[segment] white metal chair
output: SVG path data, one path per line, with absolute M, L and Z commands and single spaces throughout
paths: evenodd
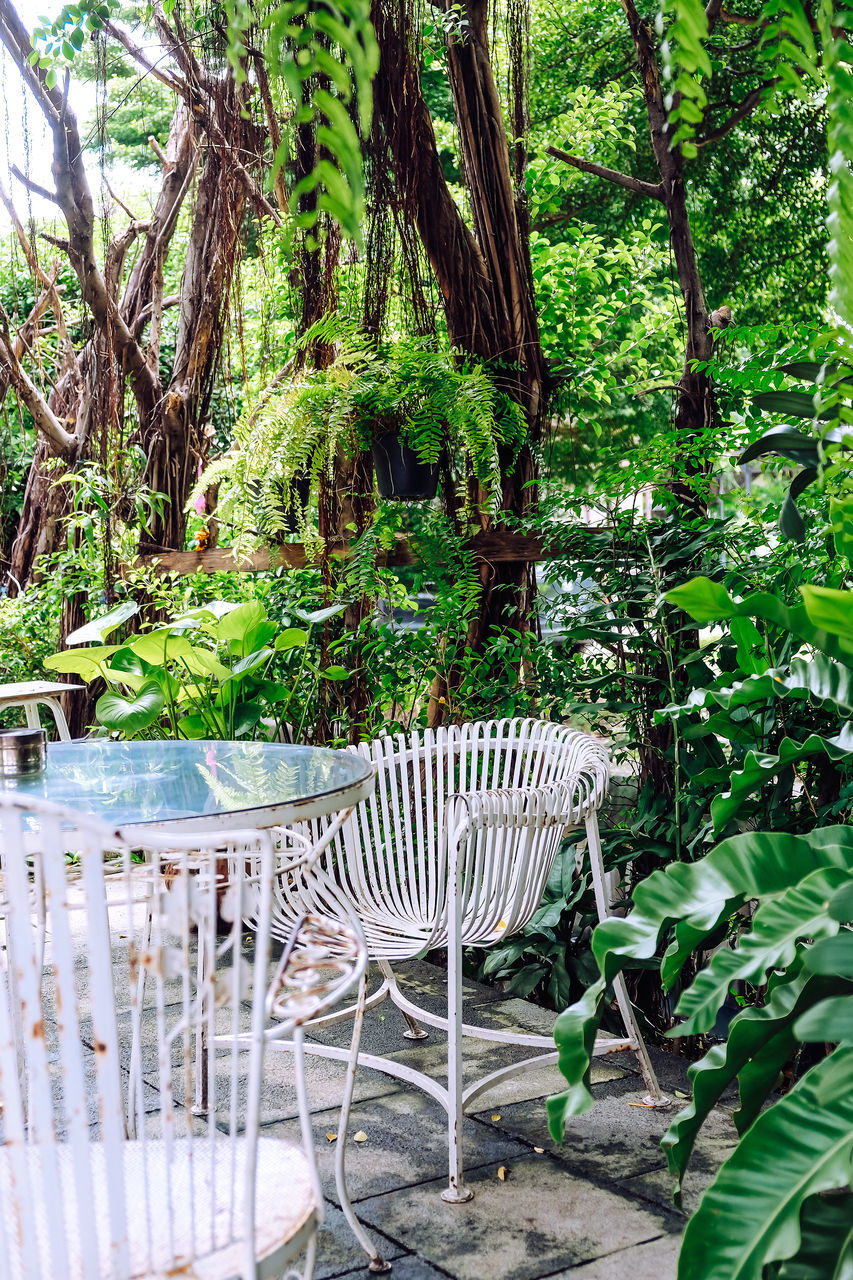
M 3 871 L 0 910 L 6 947 L 0 974 L 0 1272 L 5 1280 L 158 1280 L 178 1272 L 204 1280 L 253 1280 L 279 1274 L 304 1252 L 306 1277 L 312 1273 L 316 1230 L 323 1213 L 301 1059 L 297 1054 L 297 1087 L 303 1145 L 260 1136 L 260 1092 L 267 1041 L 287 1033 L 300 1047 L 302 1022 L 320 1013 L 363 979 L 366 956 L 359 930 L 309 917 L 299 920 L 270 977 L 271 903 L 277 857 L 268 833 L 218 833 L 212 838 L 144 835 L 146 862 L 138 864 L 139 830 L 129 835 L 42 802 L 0 794 L 0 853 Z M 193 1086 L 202 1035 L 210 1050 L 205 1056 L 207 1117 L 193 1114 Z M 32 925 L 43 895 L 46 932 Z M 141 1006 L 142 972 L 152 999 Z
M 538 907 L 560 844 L 568 828 L 585 827 L 588 856 L 599 919 L 606 918 L 611 904 L 604 871 L 597 817 L 609 780 L 609 754 L 603 742 L 561 725 L 528 719 L 506 719 L 383 737 L 355 749 L 377 766 L 375 793 L 355 809 L 322 857 L 300 883 L 284 876 L 277 881 L 273 931 L 282 931 L 304 906 L 332 915 L 353 909 L 362 923 L 370 955 L 380 966 L 384 981 L 367 1003 L 370 1008 L 389 996 L 408 1020 L 407 1038 L 423 1037 L 422 1023 L 448 1030 L 448 1087 L 407 1065 L 375 1055 L 361 1055 L 359 1062 L 421 1087 L 448 1110 L 449 1185 L 441 1195 L 450 1202 L 464 1202 L 474 1194 L 463 1182 L 461 1115 L 480 1095 L 516 1073 L 558 1060 L 551 1037 L 487 1029 L 462 1022 L 462 947 L 491 947 L 521 930 Z M 390 964 L 445 945 L 448 949 L 446 1019 L 418 1007 L 401 991 Z M 463 1088 L 462 1036 L 550 1050 L 498 1070 Z M 651 1103 L 665 1105 L 621 977 L 614 988 L 626 1032 L 625 1040 L 599 1037 L 596 1053 L 632 1048 L 637 1055 Z M 329 1046 L 310 1047 L 308 1051 L 341 1058 L 346 1051 Z M 354 1012 L 338 1011 L 325 1020 L 327 1026 Z

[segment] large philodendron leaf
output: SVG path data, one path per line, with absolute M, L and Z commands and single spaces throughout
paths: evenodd
M 780 1263 L 772 1272 L 773 1280 L 853 1280 L 853 1192 L 842 1193 L 829 1196 L 815 1195 L 805 1202 L 801 1216 L 801 1248 L 794 1257 Z
M 827 902 L 832 893 L 850 877 L 845 868 L 829 867 L 816 870 L 795 885 L 763 902 L 756 912 L 749 931 L 741 936 L 736 947 L 719 949 L 682 995 L 675 1012 L 685 1020 L 678 1028 L 678 1035 L 694 1035 L 709 1032 L 714 1025 L 717 1014 L 734 982 L 741 980 L 760 986 L 771 969 L 785 969 L 794 960 L 797 944 L 802 939 L 832 936 L 838 932 L 840 925 L 827 914 Z
M 805 609 L 810 620 L 815 626 L 832 635 L 849 642 L 853 641 L 853 592 L 808 584 L 801 586 Z
M 570 1088 L 547 1101 L 550 1126 L 554 1138 L 560 1141 L 567 1116 L 586 1112 L 593 1103 L 588 1084 L 592 1050 L 601 1015 L 602 997 L 620 970 L 654 957 L 664 930 L 675 922 L 675 936 L 662 961 L 661 970 L 665 985 L 671 988 L 690 953 L 748 900 L 783 893 L 820 867 L 853 868 L 853 827 L 835 826 L 815 830 L 803 837 L 782 833 L 748 833 L 725 840 L 696 864 L 675 863 L 647 877 L 634 891 L 634 907 L 628 919 L 612 918 L 601 923 L 594 931 L 591 949 L 601 977 L 587 988 L 582 997 L 560 1015 L 554 1027 L 560 1068 Z
M 791 1092 L 758 1117 L 722 1168 L 687 1225 L 679 1259 L 678 1278 L 686 1280 L 762 1280 L 765 1265 L 797 1254 L 801 1241 L 800 1217 L 805 1201 L 823 1190 L 846 1188 L 850 1183 L 853 1148 L 853 1048 L 839 1048 L 809 1071 Z
M 126 621 L 138 613 L 139 605 L 135 600 L 122 600 L 104 615 L 87 623 L 68 634 L 65 643 L 70 646 L 98 642 L 103 643 L 107 636 L 113 632 Z
M 240 605 L 220 618 L 215 627 L 217 638 L 222 642 L 228 643 L 233 654 L 239 659 L 264 647 L 271 641 L 277 630 L 276 625 L 270 621 L 263 606 L 259 601 L 253 600 Z
M 759 791 L 785 768 L 807 758 L 823 754 L 833 761 L 846 759 L 853 755 L 853 725 L 847 723 L 836 736 L 829 738 L 816 734 L 809 735 L 801 744 L 787 737 L 780 742 L 775 753 L 747 752 L 741 769 L 731 772 L 730 790 L 716 797 L 711 804 L 711 813 L 715 830 L 719 832 L 738 811 L 745 798 Z
M 43 663 L 45 668 L 61 673 L 78 675 L 88 683 L 102 674 L 102 667 L 106 660 L 121 649 L 119 645 L 98 645 L 82 649 L 66 650 L 47 657 Z
M 666 593 L 665 599 L 690 615 L 702 626 L 735 618 L 760 618 L 797 637 L 823 652 L 842 660 L 853 656 L 853 637 L 829 632 L 813 620 L 804 604 L 788 606 L 777 596 L 767 592 L 752 592 L 736 602 L 723 585 L 700 575 Z
M 110 730 L 122 732 L 125 737 L 130 737 L 150 727 L 159 717 L 165 706 L 164 694 L 156 679 L 149 677 L 141 686 L 137 694 L 132 697 L 124 697 L 120 694 L 107 692 L 98 699 L 95 709 L 99 722 Z
M 675 1175 L 679 1189 L 699 1130 L 729 1084 L 738 1077 L 741 1105 L 734 1118 L 739 1132 L 743 1133 L 754 1120 L 784 1066 L 793 1055 L 798 1042 L 792 1025 L 806 1009 L 842 988 L 853 994 L 853 985 L 834 978 L 817 977 L 798 967 L 792 975 L 771 982 L 769 998 L 764 1006 L 744 1009 L 731 1023 L 727 1041 L 713 1046 L 700 1061 L 690 1066 L 687 1074 L 692 1086 L 692 1101 L 674 1119 L 661 1143 L 666 1153 L 670 1172 Z

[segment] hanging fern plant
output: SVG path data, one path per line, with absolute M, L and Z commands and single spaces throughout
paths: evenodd
M 235 450 L 207 466 L 189 502 L 214 483 L 220 487 L 218 517 L 232 526 L 241 550 L 256 540 L 276 540 L 287 528 L 286 496 L 297 476 L 308 475 L 315 484 L 324 472 L 331 478 L 337 453 L 369 449 L 376 437 L 396 431 L 424 464 L 441 464 L 461 481 L 460 489 L 466 493 L 465 479 L 472 473 L 494 510 L 500 505 L 502 463 L 515 456 L 526 438 L 526 420 L 520 407 L 498 387 L 484 366 L 417 338 L 374 346 L 350 331 L 340 342 L 336 360 L 324 370 L 313 370 L 283 390 L 260 399 L 237 426 Z M 317 338 L 320 327 L 314 326 L 305 340 Z M 330 322 L 325 320 L 321 336 L 328 339 Z

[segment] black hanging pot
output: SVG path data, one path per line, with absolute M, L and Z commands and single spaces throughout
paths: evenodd
M 371 447 L 378 491 L 381 497 L 407 501 L 434 499 L 437 493 L 440 471 L 438 464 L 425 463 L 419 459 L 417 453 L 394 431 L 383 433 L 374 440 Z
M 295 474 L 289 485 L 287 496 L 287 504 L 285 510 L 285 522 L 287 533 L 292 535 L 298 533 L 303 527 L 304 517 L 309 504 L 311 483 L 310 474 L 303 470 Z

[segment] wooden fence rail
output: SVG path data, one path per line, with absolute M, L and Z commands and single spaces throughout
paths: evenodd
M 293 542 L 271 549 L 259 549 L 238 559 L 230 547 L 191 551 L 155 550 L 145 547 L 135 563 L 155 568 L 159 572 L 184 575 L 222 571 L 257 572 L 273 570 L 280 566 L 288 568 L 301 568 L 316 562 L 316 556 L 309 556 L 303 543 Z M 467 544 L 478 558 L 488 562 L 533 562 L 555 558 L 562 553 L 548 548 L 538 536 L 499 531 L 479 534 Z M 398 536 L 392 550 L 378 553 L 377 562 L 383 566 L 400 567 L 421 563 L 421 557 L 413 551 L 406 536 Z M 346 559 L 353 554 L 352 544 L 344 540 L 328 542 L 330 553 L 337 558 Z

